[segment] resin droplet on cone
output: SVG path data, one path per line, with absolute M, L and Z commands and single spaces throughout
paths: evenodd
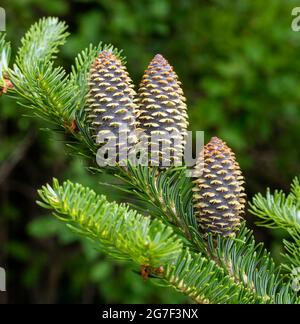
M 135 93 L 132 82 L 125 67 L 122 63 L 120 59 L 115 56 L 111 51 L 106 50 L 101 52 L 91 67 L 89 84 L 90 88 L 88 99 L 88 116 L 93 133 L 96 138 L 97 144 L 107 144 L 111 143 L 112 149 L 116 149 L 118 155 L 122 149 L 125 153 L 136 143 L 135 122 L 136 124 L 135 116 L 137 107 L 134 101 Z
M 137 119 L 138 128 L 143 132 L 140 138 L 141 141 L 151 154 L 151 160 L 150 165 L 154 165 L 167 166 L 177 164 L 181 165 L 188 125 L 185 99 L 177 76 L 172 67 L 162 55 L 158 54 L 153 59 L 145 72 L 138 91 L 138 95 L 139 111 Z
M 239 165 L 236 161 L 235 155 L 225 142 L 214 136 L 209 143 L 204 148 L 202 153 L 203 163 L 198 162 L 195 168 L 195 174 L 203 174 L 194 181 L 194 194 L 193 198 L 195 214 L 199 225 L 202 231 L 206 234 L 210 233 L 215 234 L 219 234 L 223 236 L 234 236 L 235 232 L 239 230 L 246 203 L 244 189 L 244 180 Z

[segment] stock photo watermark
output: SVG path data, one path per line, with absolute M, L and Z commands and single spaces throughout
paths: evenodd
M 6 273 L 4 268 L 0 267 L 0 292 L 5 292 L 6 290 Z
M 4 8 L 0 7 L 0 32 L 6 31 L 6 13 Z
M 292 10 L 291 14 L 294 18 L 292 19 L 291 28 L 292 30 L 296 32 L 300 31 L 300 7 L 294 7 Z
M 149 133 L 145 133 L 141 131 L 136 134 L 129 133 L 126 125 L 122 125 L 114 132 L 108 130 L 100 131 L 97 135 L 96 142 L 100 145 L 96 157 L 97 163 L 100 167 L 120 165 L 125 167 L 128 161 L 133 165 L 149 166 L 154 166 L 166 168 L 172 165 L 177 166 L 181 166 L 185 165 L 187 168 L 186 175 L 189 177 L 193 176 L 191 171 L 195 164 L 200 165 L 202 154 L 200 154 L 204 145 L 204 131 L 197 131 L 193 134 L 190 130 L 184 135 L 177 131 L 153 131 Z

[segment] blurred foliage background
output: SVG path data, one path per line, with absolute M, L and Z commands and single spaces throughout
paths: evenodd
M 96 44 L 101 40 L 124 50 L 132 79 L 138 84 L 144 70 L 154 54 L 161 53 L 170 61 L 181 79 L 188 102 L 191 130 L 205 130 L 206 141 L 214 134 L 227 141 L 236 153 L 246 177 L 249 198 L 257 191 L 264 192 L 266 187 L 288 189 L 291 179 L 299 173 L 300 79 L 300 34 L 291 30 L 291 8 L 299 5 L 299 1 L 265 0 L 173 0 L 94 0 L 52 1 L 34 0 L 1 0 L 1 7 L 5 8 L 7 17 L 7 34 L 15 50 L 19 46 L 21 37 L 33 22 L 44 16 L 58 16 L 69 25 L 71 34 L 59 57 L 59 62 L 69 69 L 76 54 L 91 42 Z M 105 181 L 86 172 L 83 161 L 68 157 L 61 139 L 39 129 L 48 126 L 37 120 L 24 117 L 25 112 L 6 96 L 0 99 L 0 209 L 0 266 L 6 267 L 8 280 L 7 294 L 0 294 L 0 302 L 21 303 L 169 303 L 189 302 L 184 297 L 171 290 L 155 286 L 151 281 L 145 282 L 131 270 L 131 265 L 114 263 L 68 230 L 36 205 L 36 189 L 54 176 L 60 179 L 70 178 L 109 195 L 113 199 L 124 199 L 100 182 Z M 282 233 L 257 230 L 256 234 L 259 240 L 264 240 L 278 261 L 281 247 L 276 240 Z M 248 215 L 248 223 L 252 225 L 253 221 Z

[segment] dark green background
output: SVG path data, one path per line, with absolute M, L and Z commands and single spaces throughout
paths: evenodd
M 300 1 L 266 0 L 204 0 L 198 1 L 176 0 L 119 0 L 79 1 L 10 0 L 1 2 L 1 7 L 6 8 L 8 37 L 16 50 L 23 33 L 39 18 L 45 16 L 57 16 L 66 21 L 72 34 L 62 50 L 58 60 L 68 69 L 77 53 L 91 42 L 96 44 L 101 40 L 122 49 L 127 57 L 128 69 L 136 85 L 151 58 L 157 53 L 163 54 L 174 67 L 182 82 L 187 101 L 192 130 L 205 130 L 206 141 L 213 135 L 217 135 L 227 142 L 236 153 L 247 180 L 247 191 L 250 198 L 257 191 L 264 191 L 267 186 L 287 189 L 292 178 L 299 173 L 300 79 L 300 34 L 291 30 L 291 9 L 298 5 Z M 23 116 L 25 112 L 6 96 L 0 99 L 0 158 L 1 162 L 0 171 L 0 266 L 6 267 L 8 279 L 8 292 L 0 295 L 0 301 L 13 303 L 94 302 L 100 303 L 165 302 L 188 302 L 185 298 L 169 289 L 159 288 L 150 281 L 145 282 L 131 270 L 131 265 L 115 264 L 103 255 L 94 251 L 89 244 L 73 235 L 54 219 L 36 206 L 36 189 L 54 176 L 62 180 L 68 178 L 93 187 L 99 192 L 108 193 L 111 199 L 122 199 L 119 195 L 98 182 L 105 180 L 86 173 L 82 161 L 68 157 L 61 139 L 39 129 L 48 125 Z M 272 250 L 277 260 L 281 246 L 277 241 L 280 233 L 267 233 L 260 230 L 256 232 L 258 239 L 263 239 Z M 248 223 L 252 225 L 253 221 L 248 215 Z

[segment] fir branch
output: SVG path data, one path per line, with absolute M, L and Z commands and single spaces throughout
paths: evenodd
M 254 293 L 255 299 L 262 303 L 292 303 L 294 300 L 294 293 L 291 289 L 289 282 L 284 281 L 284 277 L 280 274 L 280 268 L 276 267 L 274 262 L 270 256 L 264 248 L 262 243 L 256 245 L 252 232 L 243 225 L 242 229 L 235 239 L 224 238 L 218 235 L 217 241 L 210 236 L 206 244 L 197 226 L 193 213 L 191 191 L 191 184 L 185 174 L 185 169 L 172 168 L 158 173 L 156 169 L 151 169 L 139 166 L 136 167 L 129 165 L 128 170 L 117 176 L 126 182 L 125 189 L 129 192 L 134 194 L 149 207 L 148 213 L 153 217 L 158 217 L 179 230 L 180 234 L 191 239 L 186 243 L 194 252 L 199 251 L 208 258 L 212 258 L 218 271 L 222 271 L 231 278 L 234 283 L 241 286 L 250 293 Z
M 225 303 L 230 304 L 253 303 L 261 303 L 264 301 L 252 292 L 247 290 L 240 284 L 236 283 L 219 268 L 217 267 L 215 262 L 206 258 L 199 254 L 187 250 L 182 252 L 176 263 L 167 267 L 165 275 L 165 280 L 177 290 L 185 294 L 198 303 L 203 304 L 208 304 Z
M 300 268 L 300 232 L 298 231 L 290 230 L 289 228 L 288 232 L 292 238 L 293 242 L 290 241 L 285 239 L 283 241 L 284 246 L 287 253 L 284 255 L 287 261 L 287 264 L 284 264 L 285 268 L 292 272 L 295 268 Z
M 295 177 L 292 182 L 291 186 L 291 190 L 290 195 L 294 201 L 297 207 L 300 207 L 300 177 Z
M 12 95 L 19 100 L 21 105 L 33 110 L 33 114 L 45 119 L 50 123 L 60 128 L 64 128 L 71 118 L 71 113 L 70 105 L 72 102 L 74 94 L 74 89 L 68 81 L 68 76 L 62 67 L 55 67 L 53 60 L 58 52 L 59 46 L 63 45 L 68 35 L 66 31 L 66 25 L 55 18 L 44 18 L 32 26 L 21 41 L 22 46 L 19 49 L 13 69 L 9 69 L 9 77 L 14 85 Z
M 23 72 L 16 67 L 14 71 L 10 71 L 10 78 L 15 86 L 12 96 L 19 100 L 19 104 L 31 110 L 33 114 L 47 121 L 51 125 L 64 129 L 71 118 L 69 113 L 67 104 L 71 97 L 70 92 L 72 89 L 68 87 L 67 76 L 63 68 L 59 67 L 54 68 L 53 62 L 47 62 L 49 63 L 39 67 L 39 69 L 33 69 L 29 75 L 24 76 Z
M 56 67 L 53 60 L 55 59 L 58 52 L 58 48 L 64 44 L 67 36 L 70 35 L 66 31 L 67 26 L 56 18 L 50 18 L 42 19 L 31 27 L 21 41 L 22 46 L 19 49 L 13 69 L 8 70 L 9 76 L 15 87 L 12 95 L 21 102 L 20 104 L 32 110 L 32 113 L 44 119 L 49 123 L 53 125 L 61 131 L 64 130 L 70 131 L 70 126 L 75 118 L 75 112 L 79 110 L 84 106 L 87 92 L 87 82 L 88 70 L 91 63 L 100 51 L 104 49 L 109 49 L 124 60 L 119 50 L 115 49 L 110 45 L 104 45 L 100 44 L 94 47 L 91 45 L 77 56 L 70 76 L 66 73 L 63 67 Z
M 163 219 L 167 223 L 174 225 L 187 237 L 190 239 L 193 237 L 193 229 L 197 229 L 197 225 L 193 214 L 191 190 L 192 186 L 190 179 L 186 175 L 186 169 L 173 167 L 166 170 L 159 170 L 156 168 L 150 168 L 139 165 L 135 167 L 129 163 L 126 169 L 119 168 L 115 174 L 115 176 L 121 179 L 125 185 L 120 187 L 120 189 L 129 192 L 134 192 L 138 200 L 148 207 L 148 213 L 154 217 Z M 139 204 L 134 206 L 139 209 Z
M 300 184 L 299 179 L 297 176 L 292 183 L 290 193 L 287 195 L 282 191 L 275 190 L 272 195 L 269 189 L 268 189 L 265 197 L 260 193 L 254 196 L 252 203 L 250 205 L 250 212 L 255 215 L 260 219 L 257 223 L 258 225 L 269 228 L 277 228 L 285 230 L 290 236 L 293 241 L 285 240 L 283 242 L 287 252 L 285 255 L 287 263 L 283 265 L 288 269 L 291 270 L 295 267 L 300 267 Z
M 161 267 L 165 269 L 159 277 L 163 281 L 191 297 L 194 301 L 202 303 L 236 303 L 263 302 L 264 300 L 250 290 L 235 282 L 217 266 L 215 262 L 206 258 L 198 253 L 191 252 L 183 248 L 181 237 L 174 233 L 173 229 L 156 219 L 152 220 L 148 217 L 141 216 L 124 205 L 118 205 L 114 203 L 109 203 L 104 196 L 99 196 L 93 191 L 78 184 L 74 184 L 68 181 L 60 185 L 55 179 L 52 186 L 48 185 L 38 191 L 42 200 L 37 203 L 44 208 L 53 210 L 56 216 L 75 232 L 91 239 L 95 242 L 96 246 L 117 259 L 132 260 L 138 264 L 153 267 Z
M 183 169 L 171 169 L 157 173 L 157 170 L 146 168 L 129 166 L 128 170 L 123 172 L 123 176 L 118 176 L 129 184 L 127 188 L 128 192 L 135 193 L 137 197 L 149 206 L 149 214 L 153 217 L 158 217 L 181 229 L 181 233 L 185 235 L 190 234 L 192 238 L 192 248 L 196 251 L 200 251 L 208 257 L 212 257 L 218 267 L 228 275 L 236 284 L 240 284 L 254 293 L 263 302 L 288 303 L 292 303 L 294 294 L 291 290 L 289 282 L 285 282 L 283 276 L 280 275 L 280 268 L 276 267 L 274 262 L 270 256 L 264 248 L 262 243 L 256 245 L 252 232 L 243 226 L 236 239 L 227 239 L 219 236 L 216 244 L 210 235 L 208 249 L 204 243 L 203 238 L 199 232 L 193 215 L 192 200 L 190 195 L 191 189 Z
M 257 223 L 258 225 L 269 228 L 281 228 L 286 230 L 291 229 L 300 229 L 299 205 L 295 204 L 295 198 L 291 195 L 286 196 L 286 194 L 281 191 L 275 190 L 274 194 L 271 194 L 270 190 L 268 189 L 264 198 L 260 193 L 254 196 L 252 204 L 250 204 L 250 211 L 261 219 Z
M 54 179 L 52 187 L 49 185 L 43 187 L 38 192 L 42 200 L 37 203 L 44 208 L 53 209 L 57 217 L 61 220 L 67 223 L 70 228 L 80 234 L 93 240 L 102 250 L 118 259 L 132 260 L 141 265 L 152 266 L 160 266 L 175 259 L 182 249 L 182 244 L 180 240 L 176 238 L 172 229 L 168 227 L 158 220 L 152 220 L 148 217 L 141 216 L 123 204 L 109 203 L 104 196 L 97 195 L 94 191 L 79 184 L 74 184 L 69 181 L 65 182 L 60 186 L 57 180 Z
M 75 231 L 95 241 L 103 250 L 119 259 L 133 260 L 139 264 L 153 266 L 166 265 L 166 272 L 160 277 L 167 283 L 190 296 L 197 302 L 258 303 L 295 303 L 295 295 L 283 280 L 271 259 L 261 245 L 255 245 L 252 235 L 245 229 L 233 240 L 219 237 L 216 242 L 210 238 L 206 243 L 200 233 L 193 213 L 191 183 L 190 179 L 186 177 L 184 168 L 173 168 L 163 171 L 129 164 L 127 168 L 94 168 L 98 171 L 112 173 L 125 183 L 123 189 L 135 194 L 137 198 L 147 205 L 149 217 L 142 216 L 122 205 L 107 202 L 105 198 L 84 187 L 67 182 L 61 186 L 55 180 L 52 187 L 43 187 L 39 192 L 42 199 L 41 206 L 55 210 L 56 215 Z M 85 107 L 89 68 L 99 50 L 106 48 L 101 45 L 90 47 L 78 55 L 70 75 L 66 74 L 63 68 L 54 66 L 53 59 L 57 53 L 58 46 L 62 45 L 66 37 L 65 25 L 52 18 L 42 20 L 31 29 L 24 38 L 13 70 L 7 71 L 15 86 L 12 94 L 34 113 L 55 125 L 57 130 L 61 131 L 69 128 L 74 119 L 77 130 L 71 130 L 69 143 L 74 153 L 85 156 L 91 161 L 95 161 L 96 147 L 86 121 Z M 291 194 L 286 198 L 277 194 L 265 200 L 259 195 L 253 212 L 260 214 L 265 226 L 284 226 L 294 238 L 295 242 L 300 242 L 297 231 L 299 204 L 299 181 L 295 180 Z M 296 243 L 285 244 L 295 265 L 300 260 Z M 1 54 L 10 47 L 4 42 L 0 42 Z M 8 66 L 7 59 L 1 58 L 0 66 Z M 30 54 L 31 58 L 24 56 Z
M 246 288 L 255 293 L 255 295 L 259 296 L 264 303 L 291 303 L 295 301 L 295 296 L 288 281 L 284 277 L 280 272 L 280 267 L 277 267 L 262 243 L 256 244 L 251 231 L 243 224 L 242 228 L 235 239 L 225 238 L 219 236 L 215 241 L 211 234 L 208 239 L 208 253 L 225 272 L 229 276 L 237 283 L 241 284 Z
M 30 72 L 34 67 L 38 68 L 40 64 L 44 65 L 55 58 L 58 52 L 58 48 L 64 44 L 69 33 L 66 32 L 67 27 L 65 23 L 60 21 L 55 17 L 41 18 L 36 24 L 32 25 L 28 32 L 24 36 L 21 41 L 21 46 L 18 51 L 16 59 L 16 63 L 21 70 Z

